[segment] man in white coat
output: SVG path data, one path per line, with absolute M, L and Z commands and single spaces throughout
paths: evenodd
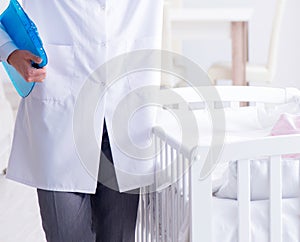
M 114 57 L 135 50 L 160 48 L 161 41 L 163 0 L 49 0 L 23 0 L 23 6 L 38 27 L 49 61 L 46 68 L 38 69 L 31 68 L 31 61 L 40 62 L 39 58 L 26 51 L 17 49 L 3 29 L 0 33 L 0 58 L 15 67 L 28 82 L 36 82 L 35 87 L 30 95 L 21 101 L 16 121 L 14 139 L 7 174 L 8 178 L 37 188 L 43 227 L 48 241 L 58 242 L 123 241 L 127 242 L 134 241 L 135 226 L 139 196 L 137 193 L 120 193 L 126 191 L 132 191 L 151 182 L 144 175 L 140 160 L 127 154 L 121 150 L 113 136 L 112 122 L 115 109 L 122 98 L 139 87 L 159 83 L 158 79 L 148 84 L 148 78 L 141 73 L 122 78 L 107 91 L 106 102 L 101 103 L 97 111 L 98 116 L 96 120 L 102 153 L 100 159 L 100 147 L 98 160 L 94 161 L 96 166 L 100 167 L 99 176 L 110 174 L 114 177 L 109 178 L 119 191 L 108 187 L 98 182 L 97 177 L 91 176 L 77 152 L 73 131 L 73 115 L 77 97 L 87 78 L 103 64 Z M 149 133 L 154 120 L 153 113 L 143 110 L 142 117 L 133 119 L 133 124 L 124 123 L 124 132 L 128 132 L 133 142 L 143 148 L 149 141 Z M 105 157 L 115 165 L 109 170 L 105 170 L 107 166 L 101 162 Z M 81 133 L 84 135 L 84 126 Z M 130 126 L 134 130 L 128 130 Z

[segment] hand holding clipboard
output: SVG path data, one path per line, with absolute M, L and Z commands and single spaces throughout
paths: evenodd
M 0 8 L 3 12 L 0 16 L 0 20 L 6 31 L 17 47 L 21 50 L 26 50 L 37 56 L 41 58 L 41 62 L 39 64 L 32 62 L 32 67 L 37 68 L 42 68 L 47 64 L 48 60 L 36 27 L 34 23 L 30 19 L 25 12 L 17 0 L 0 0 L 1 2 Z M 20 96 L 25 97 L 29 95 L 33 88 L 35 84 L 34 82 L 27 82 L 19 73 L 13 66 L 5 62 L 2 63 L 2 64 Z

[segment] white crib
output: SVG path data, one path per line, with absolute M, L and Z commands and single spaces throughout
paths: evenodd
M 162 128 L 158 127 L 154 128 L 153 133 L 156 149 L 160 154 L 155 165 L 159 172 L 155 172 L 153 185 L 142 189 L 137 229 L 137 242 L 152 241 L 180 241 L 209 242 L 213 241 L 212 226 L 213 197 L 212 192 L 212 173 L 208 173 L 204 180 L 200 175 L 203 171 L 204 163 L 209 148 L 206 143 L 190 144 L 182 143 L 180 139 L 174 135 L 168 121 L 164 120 L 167 125 Z M 285 154 L 292 154 L 299 153 L 300 135 L 267 136 L 269 129 L 251 130 L 246 126 L 233 133 L 227 130 L 225 142 L 219 157 L 219 162 L 228 162 L 236 159 L 238 166 L 238 186 L 237 191 L 238 199 L 238 241 L 245 242 L 251 242 L 250 174 L 250 159 L 262 157 L 268 157 L 270 163 L 269 190 L 269 241 L 274 242 L 286 241 L 282 235 L 282 185 L 281 156 Z M 246 114 L 245 110 L 256 110 L 264 105 L 276 105 L 287 108 L 286 104 L 293 103 L 297 106 L 299 93 L 297 89 L 290 89 L 254 87 L 199 87 L 201 93 L 208 93 L 213 89 L 218 91 L 221 100 L 233 104 L 229 107 L 220 107 L 220 102 L 213 97 L 210 101 L 206 98 L 205 102 L 218 102 L 217 109 L 221 112 L 225 111 L 225 120 L 230 122 L 226 112 Z M 186 112 L 195 112 L 197 116 L 203 114 L 203 110 L 198 112 L 195 107 L 206 107 L 198 104 L 203 102 L 193 88 L 178 88 L 172 90 L 184 98 L 190 108 Z M 251 107 L 241 107 L 236 103 L 247 102 L 251 103 Z M 225 129 L 231 129 L 231 123 L 227 124 Z M 281 112 L 283 108 L 279 108 L 276 112 Z M 186 105 L 178 105 L 179 109 Z M 244 118 L 251 119 L 249 115 Z M 192 130 L 189 135 L 194 135 Z M 300 241 L 300 237 L 295 241 Z M 166 104 L 170 106 L 171 102 Z

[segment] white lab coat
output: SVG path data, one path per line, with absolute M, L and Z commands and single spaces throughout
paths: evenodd
M 22 0 L 25 9 L 36 24 L 48 55 L 47 78 L 43 83 L 37 83 L 31 94 L 21 101 L 16 121 L 14 139 L 7 174 L 7 178 L 35 187 L 48 190 L 76 192 L 94 193 L 98 182 L 85 168 L 77 154 L 73 136 L 72 121 L 75 102 L 80 90 L 88 76 L 106 61 L 120 54 L 139 49 L 159 49 L 161 44 L 163 0 L 62 0 Z M 140 73 L 123 78 L 107 92 L 106 101 L 100 102 L 95 119 L 95 131 L 101 144 L 103 121 L 106 120 L 114 162 L 117 167 L 117 178 L 120 191 L 125 191 L 146 185 L 152 182 L 152 175 L 147 176 L 152 163 L 151 158 L 141 166 L 141 161 L 133 158 L 120 151 L 113 138 L 113 134 L 111 125 L 114 109 L 121 98 L 132 91 L 138 86 L 159 83 L 158 79 L 153 80 Z M 132 121 L 129 130 L 129 135 L 137 145 L 143 146 L 149 142 L 149 133 L 154 121 L 154 110 L 145 110 Z M 94 163 L 98 168 L 99 159 Z

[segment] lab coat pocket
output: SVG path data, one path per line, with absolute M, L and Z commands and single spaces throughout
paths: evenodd
M 47 76 L 43 83 L 36 83 L 36 84 L 31 94 L 33 98 L 42 100 L 55 101 L 62 101 L 66 98 L 71 95 L 72 83 L 75 75 L 74 72 L 75 62 L 74 47 L 71 45 L 65 45 L 45 44 L 44 48 L 45 48 L 48 58 L 47 72 Z

